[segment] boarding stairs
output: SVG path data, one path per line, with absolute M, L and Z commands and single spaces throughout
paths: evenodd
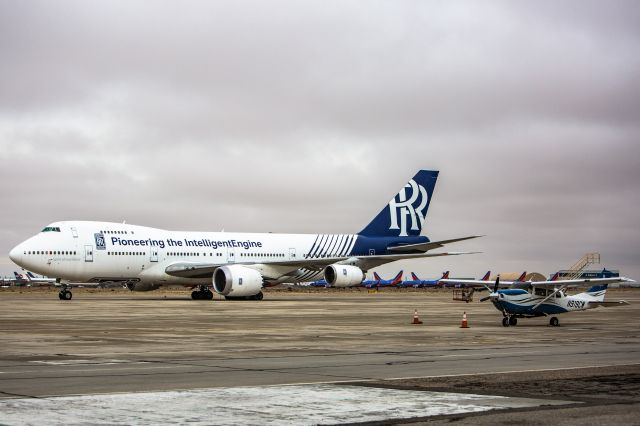
M 578 279 L 581 275 L 584 270 L 590 265 L 595 264 L 600 264 L 600 253 L 587 253 L 578 261 L 570 268 L 568 269 L 562 279 L 566 279 L 569 280 L 574 279 Z

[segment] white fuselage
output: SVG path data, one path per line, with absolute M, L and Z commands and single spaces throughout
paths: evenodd
M 156 283 L 161 285 L 176 284 L 191 286 L 211 282 L 210 278 L 204 279 L 185 278 L 168 275 L 165 271 L 167 266 L 179 262 L 186 262 L 214 264 L 259 264 L 263 262 L 292 261 L 312 258 L 345 256 L 353 250 L 357 236 L 352 234 L 319 235 L 315 234 L 282 234 L 172 231 L 133 225 L 103 222 L 72 221 L 53 223 L 40 233 L 22 243 L 12 250 L 11 258 L 24 268 L 46 276 L 81 282 L 117 280 L 127 280 Z M 308 281 L 322 277 L 322 271 L 301 269 L 273 278 L 283 282 Z

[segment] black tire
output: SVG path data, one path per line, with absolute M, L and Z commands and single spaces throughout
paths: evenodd
M 66 299 L 67 301 L 72 299 L 72 293 L 69 291 L 65 291 L 63 295 L 65 301 Z
M 262 294 L 264 293 L 260 292 L 254 296 L 255 300 L 263 300 L 264 295 Z
M 549 322 L 551 326 L 555 326 L 554 327 L 559 325 L 559 321 L 557 317 L 552 317 Z
M 64 300 L 64 296 L 62 291 L 60 291 L 59 294 L 59 298 L 60 300 Z
M 503 327 L 508 327 L 509 325 L 509 318 L 507 317 L 503 317 L 502 322 Z
M 509 318 L 509 325 L 512 326 L 516 326 L 517 324 L 517 318 L 514 316 L 513 316 Z
M 199 300 L 200 298 L 200 292 L 198 291 L 192 291 L 191 296 L 193 300 Z
M 204 294 L 205 297 L 203 298 L 206 300 L 212 300 L 213 298 L 213 292 L 211 290 L 207 290 Z

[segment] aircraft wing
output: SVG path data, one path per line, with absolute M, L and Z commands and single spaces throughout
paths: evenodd
M 477 287 L 482 288 L 491 287 L 495 285 L 495 281 L 489 280 L 476 280 L 454 279 L 440 279 L 439 283 L 445 286 L 459 285 L 463 285 L 466 287 Z M 502 279 L 499 283 L 499 287 L 507 287 L 512 286 L 516 282 L 510 281 L 502 281 Z M 518 284 L 522 284 L 519 281 Z
M 586 279 L 564 280 L 549 281 L 529 282 L 524 283 L 535 287 L 548 288 L 558 288 L 562 287 L 569 288 L 588 288 L 595 285 L 599 285 L 626 282 L 635 282 L 635 281 L 625 277 L 616 277 L 614 278 L 596 278 Z
M 583 287 L 587 288 L 596 285 L 626 282 L 636 282 L 626 277 L 618 277 L 614 278 L 601 278 L 583 279 L 567 280 L 545 281 L 499 281 L 499 287 L 520 287 L 524 288 L 532 286 L 551 289 L 563 287 L 566 288 L 576 288 Z M 442 279 L 439 282 L 445 285 L 464 285 L 468 287 L 490 287 L 495 284 L 495 281 L 487 280 L 468 280 Z
M 433 249 L 443 247 L 447 244 L 477 238 L 482 236 L 469 236 L 460 238 L 446 240 L 431 242 L 415 244 L 403 245 L 391 247 L 387 247 L 389 251 L 398 252 L 426 252 Z
M 247 266 L 248 267 L 256 266 L 267 267 L 281 276 L 292 273 L 298 269 L 303 268 L 310 270 L 322 271 L 326 266 L 333 264 L 345 264 L 357 266 L 365 271 L 393 261 L 418 258 L 448 256 L 478 253 L 476 252 L 443 252 L 439 253 L 415 253 L 405 254 L 375 255 L 344 257 L 310 258 L 297 260 L 257 262 L 211 263 L 181 262 L 172 263 L 165 268 L 165 272 L 169 275 L 187 278 L 210 278 L 217 268 L 230 264 Z

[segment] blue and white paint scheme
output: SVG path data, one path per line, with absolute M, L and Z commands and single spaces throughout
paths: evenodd
M 214 296 L 209 287 L 227 298 L 245 298 L 262 299 L 262 287 L 282 283 L 294 283 L 324 279 L 333 287 L 360 286 L 368 269 L 398 260 L 464 254 L 459 252 L 427 253 L 446 244 L 477 237 L 473 236 L 433 242 L 421 234 L 438 175 L 437 171 L 421 170 L 402 188 L 362 231 L 356 234 L 293 234 L 171 231 L 135 225 L 90 221 L 63 221 L 50 224 L 38 234 L 21 243 L 11 250 L 10 258 L 21 267 L 62 281 L 91 282 L 117 281 L 136 291 L 148 291 L 167 285 L 179 285 L 199 289 L 191 294 L 194 299 L 210 299 Z M 59 297 L 65 300 L 71 299 L 71 293 L 65 287 Z
M 554 278 L 548 281 L 501 282 L 498 276 L 495 282 L 477 280 L 445 280 L 451 282 L 460 283 L 464 281 L 465 287 L 480 288 L 487 288 L 491 294 L 479 300 L 482 302 L 490 299 L 496 309 L 503 313 L 502 326 L 515 326 L 518 318 L 527 318 L 551 315 L 550 325 L 556 326 L 560 323 L 555 315 L 576 311 L 582 311 L 602 306 L 621 306 L 629 303 L 623 300 L 613 301 L 603 301 L 609 284 L 623 282 L 635 282 L 625 277 L 590 279 L 558 280 Z M 588 288 L 585 292 L 569 296 L 566 291 L 573 288 Z M 489 284 L 494 284 L 493 289 L 489 288 Z M 500 289 L 501 285 L 509 288 Z

